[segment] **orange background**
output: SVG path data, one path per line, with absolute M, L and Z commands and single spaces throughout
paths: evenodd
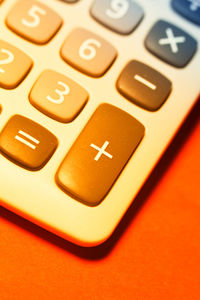
M 120 299 L 170 299 L 193 300 L 200 299 L 200 194 L 199 190 L 200 180 L 200 123 L 199 119 L 200 103 L 198 102 L 164 156 L 141 191 L 113 236 L 105 243 L 99 247 L 86 249 L 73 245 L 19 217 L 3 208 L 0 208 L 0 300 L 19 300 L 74 299 L 78 300 L 103 299 L 115 300 Z

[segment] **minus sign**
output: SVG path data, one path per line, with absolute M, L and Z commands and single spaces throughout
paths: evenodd
M 156 89 L 156 85 L 153 84 L 139 75 L 137 73 L 134 77 L 136 80 L 145 85 L 153 90 L 155 90 Z

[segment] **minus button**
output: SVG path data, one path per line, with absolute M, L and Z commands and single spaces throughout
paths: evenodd
M 167 99 L 170 93 L 172 88 L 172 84 L 170 80 L 156 70 L 145 64 L 137 60 L 133 60 L 128 62 L 128 63 L 122 71 L 117 81 L 116 86 L 119 92 L 126 98 L 131 101 L 135 104 L 141 107 L 150 111 L 155 111 L 159 109 L 164 103 Z
M 157 86 L 156 88 L 156 85 L 155 85 L 144 78 L 137 74 L 133 77 L 136 79 L 136 80 L 150 88 L 150 89 L 155 90 L 156 90 Z

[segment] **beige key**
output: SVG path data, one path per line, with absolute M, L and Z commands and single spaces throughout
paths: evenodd
M 57 183 L 67 192 L 86 204 L 92 206 L 97 205 L 106 195 L 142 139 L 144 134 L 144 126 L 138 121 L 127 113 L 109 104 L 102 104 L 97 109 L 66 156 L 57 173 L 56 178 Z
M 62 24 L 62 20 L 60 16 L 55 12 L 51 9 L 45 5 L 37 1 L 33 0 L 19 0 L 13 7 L 9 13 L 6 20 L 6 24 L 9 28 L 22 37 L 32 42 L 39 44 L 44 44 L 48 42 L 55 34 L 58 30 Z
M 33 64 L 32 59 L 27 55 L 23 52 L 10 44 L 4 41 L 0 40 L 0 87 L 8 89 L 10 89 L 14 88 L 19 85 L 19 84 L 24 78 L 30 70 Z
M 14 115 L 16 116 L 11 117 L 5 126 L 0 134 L 0 149 L 5 155 L 16 163 L 21 165 L 26 168 L 33 170 L 37 170 L 43 167 L 50 158 L 54 152 L 58 144 L 57 138 L 50 132 L 46 129 L 40 125 L 29 119 L 19 115 Z
M 65 41 L 61 49 L 61 55 L 64 60 L 68 63 L 74 67 L 90 76 L 97 77 L 102 76 L 108 69 L 112 64 L 116 58 L 117 52 L 115 48 L 109 43 L 105 40 L 99 36 L 93 33 L 82 28 L 77 28 L 72 31 L 68 36 Z
M 40 76 L 34 85 L 29 96 L 30 101 L 32 105 L 45 114 L 58 121 L 66 123 L 72 121 L 80 112 L 86 103 L 88 98 L 88 92 L 78 84 L 71 79 L 55 71 L 51 70 L 45 70 Z

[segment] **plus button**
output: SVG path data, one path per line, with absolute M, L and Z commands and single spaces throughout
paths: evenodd
M 108 140 L 107 142 L 106 140 L 105 142 L 101 148 L 92 143 L 93 144 L 90 144 L 91 147 L 98 151 L 98 152 L 94 159 L 96 161 L 98 161 L 102 155 L 104 155 L 111 159 L 114 157 L 109 153 L 105 151 L 107 147 L 109 144 Z

